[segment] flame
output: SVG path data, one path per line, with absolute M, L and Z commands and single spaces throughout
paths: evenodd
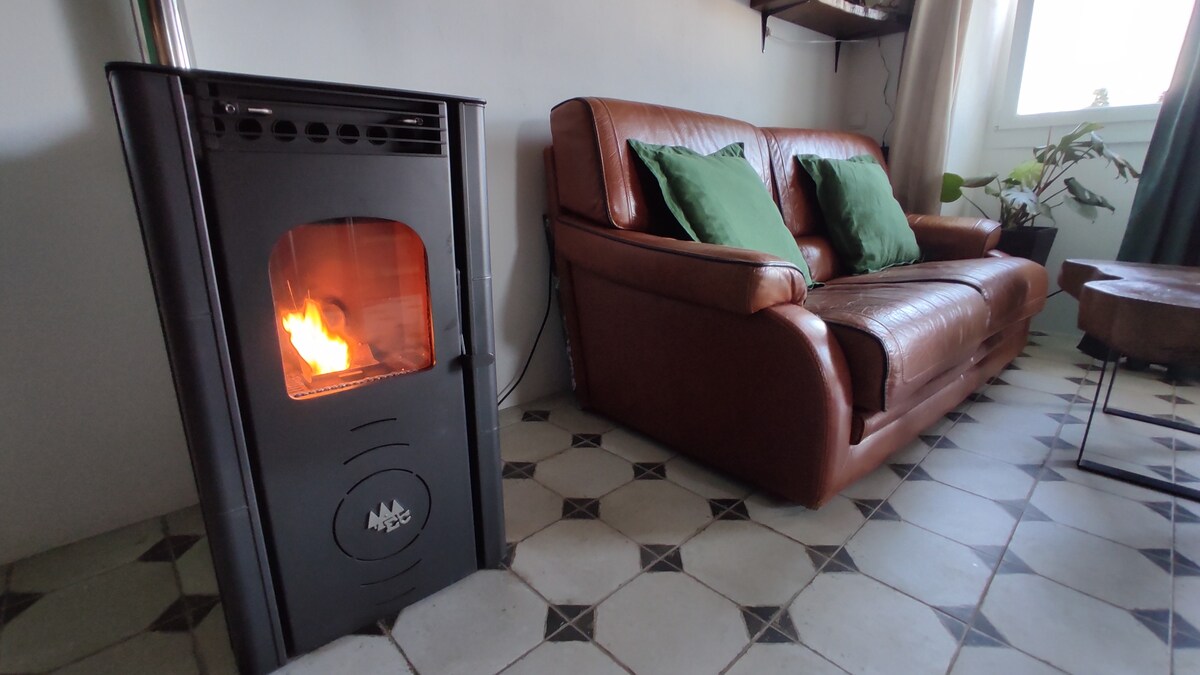
M 330 333 L 325 324 L 318 303 L 310 298 L 305 298 L 303 312 L 286 313 L 283 318 L 283 326 L 290 335 L 290 341 L 304 360 L 308 363 L 315 375 L 347 370 L 350 365 L 349 346 L 343 338 Z

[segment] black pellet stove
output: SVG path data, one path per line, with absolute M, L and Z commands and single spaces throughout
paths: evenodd
M 466 98 L 131 64 L 110 64 L 108 74 L 234 652 L 243 671 L 257 674 L 396 611 L 480 568 L 497 566 L 504 549 L 486 216 L 482 102 Z

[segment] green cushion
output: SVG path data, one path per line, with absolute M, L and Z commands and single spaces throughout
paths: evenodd
M 809 269 L 770 194 L 759 176 L 745 158 L 742 143 L 734 143 L 706 156 L 684 147 L 655 145 L 630 139 L 629 144 L 655 177 L 667 206 L 685 232 L 695 241 L 761 251 L 778 257 L 797 266 L 808 284 L 812 285 Z
M 921 256 L 915 237 L 900 204 L 895 200 L 887 174 L 872 156 L 864 155 L 842 160 L 821 158 L 814 155 L 800 155 L 797 159 L 816 184 L 816 193 L 830 239 L 842 262 L 855 274 L 875 272 L 892 266 L 916 262 Z

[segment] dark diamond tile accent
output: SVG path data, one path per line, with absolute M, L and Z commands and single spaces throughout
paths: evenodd
M 1052 522 L 1051 518 L 1032 504 L 1027 504 L 1021 520 L 1033 522 Z
M 1173 612 L 1174 641 L 1175 648 L 1200 648 L 1200 629 L 1198 629 L 1176 612 Z
M 505 544 L 505 552 L 502 558 L 501 563 L 502 568 L 510 570 L 514 559 L 517 546 L 517 543 L 510 542 Z
M 1020 499 L 1014 499 L 1012 500 L 997 500 L 997 504 L 1003 508 L 1014 518 L 1020 518 L 1027 504 L 1026 500 Z
M 1180 504 L 1176 504 L 1175 519 L 1176 523 L 1196 523 L 1200 522 L 1200 516 L 1184 507 Z
M 1070 403 L 1075 402 L 1077 398 L 1077 394 L 1072 393 L 1070 394 L 1055 394 L 1055 396 L 1061 399 Z
M 1030 567 L 1018 556 L 1013 551 L 1009 550 L 1004 555 L 997 570 L 996 574 L 1033 574 L 1034 570 Z
M 1004 545 L 983 545 L 972 547 L 972 551 L 985 563 L 994 568 L 1000 561 L 1006 549 Z
M 1157 414 L 1153 416 L 1166 421 L 1192 425 L 1194 423 L 1189 419 L 1178 415 L 1170 414 Z
M 672 545 L 647 544 L 640 547 L 640 557 L 641 567 L 649 572 L 683 572 L 683 565 L 680 548 Z
M 551 411 L 545 410 L 528 410 L 523 413 L 522 417 L 522 421 L 529 422 L 544 422 L 549 421 Z
M 1082 385 L 1083 384 L 1095 386 L 1098 382 L 1095 380 L 1093 380 L 1086 377 L 1068 377 L 1064 379 L 1069 381 L 1078 385 Z
M 806 547 L 806 552 L 812 563 L 815 568 L 819 568 L 827 562 L 827 560 L 837 552 L 838 546 L 824 545 Z
M 963 643 L 964 646 L 973 647 L 993 647 L 1006 648 L 1006 645 L 990 637 L 973 628 L 969 630 Z
M 201 539 L 202 535 L 168 535 L 140 555 L 138 560 L 142 562 L 170 562 L 186 553 L 197 542 Z
M 935 608 L 942 612 L 964 623 L 969 623 L 974 615 L 976 609 L 976 605 L 962 605 L 960 606 L 940 606 Z
M 641 462 L 633 464 L 634 480 L 662 480 L 666 478 L 666 467 L 665 463 L 659 462 Z
M 1187 483 L 1200 482 L 1200 478 L 1180 468 L 1176 467 L 1175 470 L 1175 480 L 1182 483 Z
M 38 593 L 24 593 L 11 591 L 0 595 L 0 628 L 7 624 L 31 606 L 45 594 Z
M 147 630 L 159 632 L 184 632 L 190 630 L 200 623 L 219 602 L 219 597 L 214 595 L 182 595 L 157 618 Z
M 1163 609 L 1136 609 L 1130 611 L 1133 616 L 1165 644 L 1169 644 L 1170 634 L 1169 622 L 1171 611 Z
M 598 519 L 599 515 L 600 503 L 598 499 L 580 498 L 565 498 L 563 502 L 562 517 L 566 519 Z
M 1059 473 L 1048 467 L 1045 467 L 1037 477 L 1040 480 L 1046 482 L 1053 482 L 1066 481 L 1066 478 Z M 1063 466 L 1073 466 L 1074 462 L 1070 462 Z
M 1172 502 L 1165 501 L 1161 502 L 1155 501 L 1157 502 L 1143 502 L 1143 504 L 1159 515 L 1168 520 L 1172 520 L 1173 508 Z M 1169 478 L 1169 474 L 1165 477 Z
M 864 517 L 869 518 L 873 512 L 884 500 L 872 499 L 857 499 L 852 501 Z
M 1034 337 L 1045 337 L 1049 335 L 1047 333 L 1035 330 L 1031 330 L 1027 335 Z M 1029 340 L 1031 341 L 1027 341 L 1027 345 L 1039 346 L 1036 342 Z
M 748 636 L 752 638 L 769 625 L 774 615 L 779 611 L 780 607 L 766 606 L 752 606 L 750 607 L 740 607 L 742 617 L 746 627 Z
M 947 413 L 945 417 L 958 423 L 978 423 L 978 420 L 971 417 L 965 412 L 960 412 L 952 411 Z
M 504 462 L 502 470 L 502 477 L 505 479 L 524 479 L 533 478 L 536 470 L 536 462 Z
M 580 448 L 596 448 L 601 447 L 602 439 L 602 434 L 584 433 L 586 434 L 573 434 L 571 447 Z
M 873 520 L 879 520 L 898 521 L 902 519 L 892 506 L 885 500 L 869 499 L 860 499 L 856 500 L 852 500 L 863 515 Z
M 830 562 L 820 571 L 825 572 L 859 572 L 857 565 L 849 553 L 845 548 L 839 547 L 837 551 L 830 557 Z
M 994 385 L 1007 386 L 1011 384 L 999 377 L 995 377 L 991 380 L 990 384 Z
M 728 498 L 720 498 L 716 499 L 709 499 L 710 510 L 714 518 L 718 520 L 748 520 L 750 519 L 747 509 L 743 500 Z
M 1046 416 L 1062 424 L 1084 424 L 1085 421 L 1069 413 L 1045 413 Z
M 1156 395 L 1155 397 L 1166 402 L 1176 404 L 1193 404 L 1193 402 L 1173 394 L 1165 394 L 1161 395 Z
M 1052 450 L 1055 449 L 1077 449 L 1077 446 L 1056 436 L 1034 436 L 1033 438 Z
M 970 394 L 966 398 L 966 400 L 976 403 L 988 403 L 995 401 L 982 393 L 975 392 Z
M 1174 551 L 1174 576 L 1200 576 L 1200 565 L 1177 551 Z
M 1008 371 L 1015 370 L 1021 370 L 1021 368 L 1014 363 L 1016 362 L 1011 362 L 1005 366 L 1004 370 Z
M 1034 478 L 1038 478 L 1042 471 L 1042 464 L 1036 464 L 1031 463 L 1027 464 L 1019 464 L 1015 466 Z
M 925 481 L 934 479 L 923 469 L 917 464 L 897 463 L 888 465 L 891 470 L 897 475 L 903 479 L 917 481 Z
M 1137 549 L 1140 553 L 1169 574 L 1171 573 L 1172 553 L 1171 549 L 1153 548 Z
M 917 466 L 916 464 L 906 463 L 897 463 L 893 464 L 888 464 L 889 469 L 899 477 L 903 479 Z
M 929 435 L 922 435 L 918 438 L 931 448 L 937 448 L 960 449 L 953 441 L 943 436 Z
M 986 617 L 981 611 L 976 616 L 971 628 L 988 638 L 998 642 L 1007 644 L 1008 640 L 1000 632 Z
M 912 471 L 907 475 L 906 480 L 915 481 L 931 481 L 935 479 L 929 474 L 919 465 L 912 469 Z
M 788 613 L 778 606 L 740 607 L 748 635 L 758 643 L 798 643 L 798 635 Z
M 1174 441 L 1173 437 L 1151 437 L 1151 440 L 1169 449 L 1174 449 Z
M 948 615 L 941 612 L 935 612 L 937 617 L 944 627 L 956 641 L 961 640 L 964 636 L 967 630 L 966 624 Z
M 594 634 L 594 611 L 587 605 L 552 605 L 548 607 L 545 628 L 545 638 L 552 642 L 591 641 Z

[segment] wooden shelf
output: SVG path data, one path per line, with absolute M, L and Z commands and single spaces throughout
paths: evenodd
M 869 38 L 905 31 L 908 27 L 910 15 L 863 7 L 841 0 L 751 0 L 750 7 L 763 13 L 764 30 L 767 17 L 774 17 L 832 37 L 839 41 Z

